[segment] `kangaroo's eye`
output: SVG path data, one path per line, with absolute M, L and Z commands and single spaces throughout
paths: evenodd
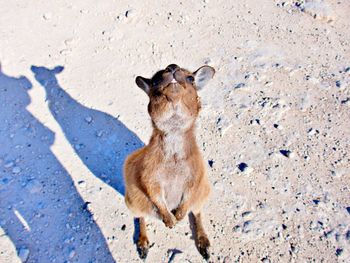
M 188 82 L 193 83 L 194 81 L 194 77 L 192 76 L 187 76 L 186 79 Z

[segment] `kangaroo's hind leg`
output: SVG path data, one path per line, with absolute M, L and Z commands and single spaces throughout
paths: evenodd
M 144 216 L 136 219 L 139 223 L 139 235 L 136 242 L 137 248 L 138 253 L 141 259 L 145 259 L 147 256 L 149 249 L 149 241 L 147 235 L 146 228 L 146 224 Z
M 203 226 L 200 212 L 196 213 L 191 213 L 190 216 L 190 220 L 193 219 L 193 221 L 195 229 L 195 240 L 197 248 L 199 252 L 205 260 L 208 260 L 210 256 L 209 248 L 210 246 L 210 242 Z

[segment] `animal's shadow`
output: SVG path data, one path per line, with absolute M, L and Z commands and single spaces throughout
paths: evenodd
M 33 86 L 25 76 L 17 78 L 6 75 L 0 69 L 0 226 L 10 238 L 22 260 L 28 262 L 115 262 L 109 250 L 104 237 L 75 187 L 71 177 L 60 163 L 50 148 L 54 141 L 55 137 L 54 133 L 33 116 L 26 108 L 30 103 L 28 91 Z
M 44 67 L 31 66 L 31 69 L 34 73 L 36 80 L 46 89 L 46 97 L 50 111 L 62 129 L 67 139 L 75 150 L 77 154 L 84 163 L 94 175 L 117 190 L 120 194 L 124 195 L 125 189 L 122 173 L 123 165 L 126 157 L 135 150 L 143 146 L 142 141 L 120 121 L 116 118 L 110 115 L 100 111 L 86 107 L 75 100 L 60 86 L 56 77 L 64 69 L 61 65 L 51 69 Z

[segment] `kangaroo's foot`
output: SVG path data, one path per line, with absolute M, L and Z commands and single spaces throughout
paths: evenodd
M 140 231 L 139 236 L 136 244 L 137 246 L 137 251 L 139 255 L 140 258 L 144 260 L 147 257 L 148 253 L 150 247 L 149 242 L 146 231 L 146 225 L 145 220 L 142 216 L 140 219 L 139 217 Z

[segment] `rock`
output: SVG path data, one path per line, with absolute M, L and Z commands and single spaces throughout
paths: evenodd
M 72 249 L 69 254 L 69 258 L 71 259 L 76 255 L 76 251 L 73 249 Z
M 6 168 L 10 168 L 15 164 L 13 163 L 15 162 L 9 161 L 5 163 L 4 166 Z
M 20 248 L 20 251 L 19 249 L 18 255 L 22 262 L 26 262 L 29 256 L 30 251 L 29 250 L 28 248 L 22 247 L 24 248 Z
M 52 18 L 52 14 L 50 13 L 45 13 L 47 14 L 43 14 L 43 16 L 44 20 L 50 20 Z
M 243 225 L 243 232 L 246 233 L 250 232 L 251 230 L 253 221 L 249 220 L 247 221 L 245 221 Z
M 208 160 L 208 163 L 211 168 L 213 167 L 214 162 L 211 158 L 211 160 Z
M 320 201 L 321 200 L 315 199 L 313 200 L 312 200 L 315 205 L 318 205 Z
M 87 116 L 85 119 L 86 122 L 90 124 L 92 121 L 93 120 L 91 116 Z
M 125 231 L 126 227 L 126 225 L 124 223 L 121 228 L 122 231 Z
M 337 248 L 336 251 L 336 256 L 340 256 L 343 252 L 343 249 L 341 248 Z
M 237 226 L 234 226 L 232 230 L 234 231 L 232 232 L 240 232 L 241 230 L 241 226 L 239 225 L 235 225 Z
M 337 79 L 336 83 L 335 83 L 337 88 L 341 88 L 342 85 L 340 81 L 338 80 Z
M 247 171 L 245 170 L 249 167 L 248 166 L 246 163 L 242 162 L 243 163 L 238 164 L 238 166 L 237 166 L 240 171 L 242 172 Z
M 291 151 L 289 150 L 280 150 L 280 153 L 284 156 L 288 158 L 290 157 L 291 153 Z
M 251 211 L 247 211 L 242 213 L 242 217 L 245 217 L 251 214 Z
M 38 193 L 42 190 L 42 186 L 40 182 L 36 180 L 30 180 L 26 185 L 25 187 L 30 193 L 35 194 L 33 193 Z
M 345 235 L 346 240 L 350 240 L 350 230 L 348 230 Z
M 15 167 L 12 169 L 12 173 L 15 174 L 17 174 L 21 172 L 21 168 L 19 167 Z
M 244 87 L 247 85 L 244 83 L 237 83 L 239 84 L 235 85 L 234 89 L 239 89 Z
M 125 17 L 128 18 L 134 17 L 134 16 L 136 13 L 134 9 L 130 9 L 125 12 Z

